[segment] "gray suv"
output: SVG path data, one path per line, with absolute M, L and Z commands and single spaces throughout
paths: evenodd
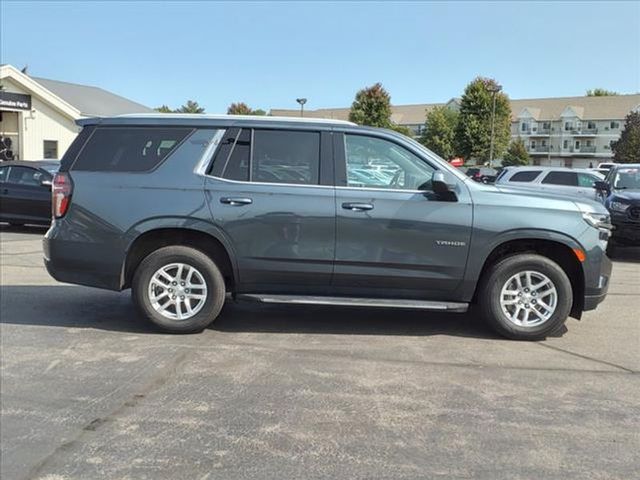
M 53 187 L 54 221 L 44 240 L 45 263 L 51 275 L 61 281 L 115 290 L 131 288 L 134 301 L 145 316 L 167 332 L 197 332 L 208 326 L 218 316 L 227 295 L 267 303 L 321 304 L 465 312 L 472 304 L 497 332 L 512 339 L 540 339 L 558 329 L 569 315 L 579 318 L 583 311 L 595 309 L 607 293 L 611 265 L 605 254 L 610 229 L 608 212 L 599 203 L 476 183 L 413 140 L 393 132 L 336 121 L 286 118 L 157 114 L 79 120 L 83 129 L 64 157 Z

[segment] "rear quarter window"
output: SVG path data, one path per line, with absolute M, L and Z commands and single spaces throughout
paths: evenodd
M 509 180 L 511 182 L 531 182 L 540 176 L 540 171 L 519 171 L 514 174 Z
M 130 127 L 107 127 L 101 128 L 97 127 L 84 146 L 73 164 L 72 169 L 80 171 L 101 171 L 138 172 L 149 171 L 156 167 L 175 150 L 178 145 L 193 131 L 189 128 L 166 127 L 162 128 Z

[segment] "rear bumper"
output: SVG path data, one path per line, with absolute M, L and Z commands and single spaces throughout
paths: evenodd
M 64 240 L 60 238 L 55 222 L 43 238 L 44 264 L 49 274 L 57 281 L 68 283 L 119 291 L 121 287 L 120 263 L 116 261 L 109 255 L 105 255 L 106 252 L 101 249 L 99 244 L 78 240 Z

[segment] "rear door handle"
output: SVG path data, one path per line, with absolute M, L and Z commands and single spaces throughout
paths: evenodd
M 366 211 L 371 210 L 375 207 L 371 204 L 367 203 L 343 203 L 342 206 L 343 209 L 353 211 Z
M 219 199 L 221 203 L 233 206 L 239 206 L 252 204 L 252 200 L 251 198 L 241 197 L 223 197 Z

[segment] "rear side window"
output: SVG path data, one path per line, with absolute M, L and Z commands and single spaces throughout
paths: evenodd
M 574 172 L 557 171 L 555 172 L 549 172 L 542 182 L 544 184 L 548 184 L 568 186 L 578 186 L 577 174 Z
M 254 137 L 253 161 L 251 167 L 251 180 L 256 182 L 318 185 L 320 160 L 320 134 L 316 132 L 272 130 L 254 130 Z
M 264 183 L 275 183 L 315 185 L 319 183 L 320 153 L 320 132 L 275 130 L 243 129 L 238 133 L 231 131 L 227 132 L 215 156 L 210 174 L 231 180 Z M 234 143 L 232 139 L 237 135 Z
M 81 171 L 116 171 L 139 172 L 151 170 L 160 164 L 187 136 L 193 130 L 189 128 L 173 128 L 169 127 L 161 128 L 131 127 L 125 128 L 97 128 L 80 153 L 72 168 Z
M 579 186 L 582 187 L 592 187 L 594 186 L 596 181 L 600 181 L 601 179 L 595 176 L 584 173 L 578 173 L 578 178 Z
M 519 171 L 514 174 L 509 181 L 514 182 L 531 182 L 535 180 L 540 175 L 540 171 Z

